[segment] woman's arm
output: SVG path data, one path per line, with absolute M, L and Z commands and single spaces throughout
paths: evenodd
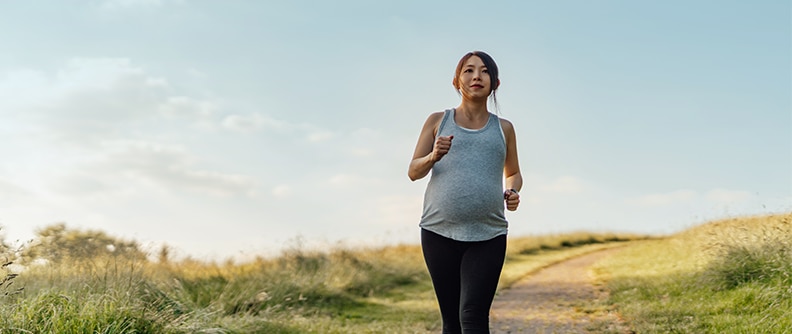
M 427 119 L 422 129 L 417 142 L 414 154 L 409 166 L 408 173 L 409 178 L 413 181 L 423 178 L 429 173 L 435 162 L 439 161 L 450 149 L 453 136 L 441 137 L 435 138 L 437 129 L 443 116 L 443 112 L 437 112 L 430 115 Z
M 523 180 L 521 175 L 517 151 L 516 136 L 513 124 L 507 120 L 501 118 L 501 125 L 504 132 L 506 143 L 506 155 L 504 167 L 505 185 L 507 189 L 513 189 L 517 191 L 521 190 L 523 184 Z M 507 209 L 511 211 L 515 211 L 519 205 L 520 201 L 520 197 L 519 193 L 514 192 L 507 190 L 505 197 Z

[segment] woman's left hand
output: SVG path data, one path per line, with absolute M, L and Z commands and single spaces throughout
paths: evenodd
M 520 201 L 520 196 L 518 192 L 514 191 L 511 189 L 507 189 L 504 193 L 504 199 L 506 203 L 506 208 L 510 211 L 514 211 L 518 208 Z

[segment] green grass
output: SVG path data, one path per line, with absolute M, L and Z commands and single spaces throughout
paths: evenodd
M 792 333 L 792 268 L 792 213 L 772 216 L 737 218 L 708 223 L 662 240 L 650 240 L 633 243 L 623 251 L 598 265 L 596 271 L 607 284 L 611 291 L 610 303 L 615 306 L 637 333 Z
M 271 334 L 318 333 L 432 333 L 440 330 L 439 312 L 419 245 L 404 245 L 380 248 L 334 249 L 325 252 L 291 249 L 274 258 L 260 258 L 247 263 L 214 263 L 192 260 L 153 262 L 138 257 L 100 256 L 78 260 L 72 259 L 41 265 L 31 265 L 17 277 L 3 266 L 0 276 L 8 279 L 0 288 L 0 292 L 14 292 L 0 297 L 0 333 L 266 333 Z M 575 255 L 614 245 L 614 241 L 633 239 L 637 237 L 577 233 L 564 235 L 514 238 L 510 240 L 501 287 L 505 287 L 530 272 Z
M 293 248 L 274 258 L 262 258 L 246 263 L 215 263 L 192 260 L 152 262 L 143 258 L 103 255 L 79 260 L 69 259 L 42 265 L 30 265 L 17 276 L 5 260 L 0 270 L 0 333 L 285 333 L 431 333 L 439 331 L 440 319 L 432 288 L 418 244 L 379 248 L 335 249 L 322 252 Z M 551 264 L 598 249 L 623 246 L 623 251 L 595 266 L 596 275 L 612 290 L 607 304 L 590 306 L 591 310 L 617 309 L 635 331 L 642 333 L 792 333 L 792 237 L 792 214 L 764 217 L 742 218 L 709 223 L 664 239 L 649 239 L 638 236 L 581 233 L 510 238 L 500 288 L 508 287 L 523 276 Z M 6 253 L 1 258 L 15 258 Z

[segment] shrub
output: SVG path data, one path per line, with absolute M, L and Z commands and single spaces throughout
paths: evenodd
M 739 225 L 723 226 L 721 230 L 712 235 L 714 241 L 709 249 L 714 257 L 705 271 L 705 277 L 711 281 L 719 288 L 732 289 L 753 282 L 765 284 L 775 282 L 783 286 L 792 286 L 792 224 L 790 224 L 790 216 L 781 217 L 772 224 L 759 224 L 751 226 Z

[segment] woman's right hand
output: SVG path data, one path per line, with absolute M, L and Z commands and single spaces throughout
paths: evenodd
M 453 138 L 453 135 L 449 136 L 438 136 L 435 141 L 434 146 L 432 152 L 432 162 L 436 162 L 443 158 L 442 157 L 448 153 L 451 147 L 452 142 Z
M 420 179 L 429 174 L 434 164 L 447 154 L 451 146 L 452 136 L 437 136 L 438 127 L 444 116 L 444 112 L 435 112 L 430 115 L 425 122 L 418 139 L 414 153 L 408 169 L 408 176 L 413 181 Z

